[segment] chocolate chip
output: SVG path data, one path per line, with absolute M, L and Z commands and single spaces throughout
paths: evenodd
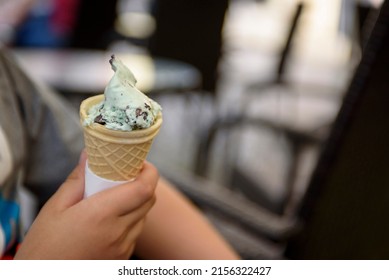
M 143 112 L 142 115 L 143 115 L 143 119 L 146 120 L 148 116 L 148 113 L 147 112 Z
M 111 58 L 109 61 L 110 64 L 112 65 L 114 58 L 115 60 L 115 55 L 113 54 L 112 53 Z
M 106 124 L 104 120 L 103 119 L 102 115 L 101 114 L 97 116 L 96 117 L 94 120 L 95 123 L 98 123 L 104 125 Z

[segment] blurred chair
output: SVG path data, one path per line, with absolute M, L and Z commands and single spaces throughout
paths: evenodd
M 292 190 L 298 168 L 299 156 L 302 149 L 309 145 L 320 145 L 322 138 L 323 130 L 320 124 L 316 132 L 309 129 L 302 129 L 294 127 L 290 124 L 289 120 L 284 121 L 279 118 L 269 117 L 255 117 L 246 115 L 246 109 L 253 99 L 274 89 L 285 91 L 285 95 L 288 95 L 295 99 L 299 98 L 297 90 L 294 89 L 290 82 L 285 79 L 286 67 L 290 59 L 292 49 L 293 41 L 295 37 L 304 7 L 304 3 L 298 3 L 291 19 L 289 31 L 286 35 L 285 44 L 281 51 L 277 68 L 273 79 L 272 80 L 250 85 L 244 94 L 242 98 L 241 110 L 236 114 L 230 115 L 226 117 L 216 117 L 215 121 L 208 128 L 204 129 L 199 148 L 198 157 L 196 160 L 196 173 L 201 176 L 205 176 L 208 170 L 209 156 L 216 137 L 219 132 L 223 131 L 229 134 L 238 128 L 247 127 L 261 127 L 276 133 L 286 136 L 291 146 L 291 154 L 292 161 L 286 180 L 289 184 L 286 188 L 288 193 L 287 197 L 291 195 Z M 247 196 L 256 201 L 260 201 L 274 211 L 279 212 L 284 211 L 285 205 L 272 205 L 264 199 L 262 193 L 255 187 L 246 184 L 241 189 Z M 233 166 L 232 169 L 236 176 L 243 176 L 239 172 L 239 167 Z M 273 95 L 279 93 L 269 93 Z
M 279 213 L 285 213 L 293 211 L 296 202 L 299 198 L 295 196 L 295 190 L 302 173 L 302 158 L 307 150 L 318 150 L 327 135 L 336 113 L 340 105 L 342 92 L 332 85 L 328 85 L 300 82 L 296 82 L 287 78 L 288 71 L 296 35 L 299 29 L 306 4 L 302 1 L 297 3 L 289 25 L 289 30 L 286 35 L 284 46 L 280 52 L 278 64 L 273 79 L 248 85 L 241 98 L 241 109 L 236 113 L 225 116 L 217 116 L 211 125 L 204 129 L 199 147 L 198 157 L 196 161 L 196 173 L 201 176 L 205 176 L 209 170 L 210 155 L 217 136 L 222 133 L 231 138 L 232 134 L 240 129 L 261 129 L 285 139 L 289 155 L 283 189 L 278 198 L 269 198 L 266 193 L 270 186 L 258 179 L 253 179 L 249 173 L 234 163 L 230 163 L 231 177 L 229 184 L 233 185 L 241 184 L 240 191 L 255 202 L 259 202 L 270 210 Z M 253 107 L 261 102 L 275 106 L 274 112 L 266 112 Z M 232 152 L 236 147 L 231 145 L 225 149 Z M 309 107 L 315 105 L 316 111 Z M 299 114 L 306 119 L 298 118 Z
M 195 174 L 186 174 L 182 170 L 166 169 L 160 171 L 171 180 L 200 207 L 209 214 L 210 218 L 244 258 L 297 259 L 389 259 L 389 253 L 389 228 L 384 218 L 389 215 L 389 174 L 389 131 L 387 127 L 389 116 L 389 86 L 387 82 L 389 57 L 389 4 L 386 0 L 381 9 L 379 16 L 373 28 L 361 60 L 345 93 L 341 108 L 326 138 L 318 161 L 308 185 L 307 191 L 294 215 L 277 214 L 224 186 L 221 186 Z

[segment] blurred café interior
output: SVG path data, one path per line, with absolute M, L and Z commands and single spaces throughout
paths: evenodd
M 104 1 L 82 0 L 14 0 L 0 2 L 0 41 L 11 49 L 20 64 L 34 79 L 47 84 L 66 98 L 78 113 L 79 102 L 89 96 L 102 93 L 112 74 L 108 61 L 113 52 L 129 66 L 137 78 L 139 88 L 162 105 L 164 117 L 163 128 L 153 144 L 148 160 L 157 166 L 161 174 L 169 179 L 204 211 L 207 216 L 245 259 L 372 259 L 389 258 L 389 229 L 386 219 L 389 209 L 389 151 L 387 145 L 389 126 L 389 86 L 384 77 L 388 72 L 381 64 L 389 59 L 389 6 L 384 0 L 184 0 L 118 0 Z M 17 2 L 24 2 L 26 11 L 21 11 Z

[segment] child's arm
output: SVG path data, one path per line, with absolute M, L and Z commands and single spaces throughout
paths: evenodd
M 160 179 L 156 191 L 157 200 L 156 203 L 147 216 L 144 230 L 137 242 L 135 252 L 138 257 L 146 259 L 240 259 L 238 255 L 206 219 L 203 215 L 191 202 L 172 187 L 167 181 Z

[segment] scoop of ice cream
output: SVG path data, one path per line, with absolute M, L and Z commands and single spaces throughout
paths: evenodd
M 88 113 L 88 117 L 85 121 L 85 125 L 89 125 L 95 122 L 105 125 L 108 129 L 128 131 L 150 127 L 155 121 L 159 113 L 162 109 L 160 105 L 148 97 L 136 88 L 136 80 L 132 72 L 119 59 L 112 55 L 109 61 L 114 72 L 115 72 L 104 92 L 105 98 L 103 102 L 92 107 Z

